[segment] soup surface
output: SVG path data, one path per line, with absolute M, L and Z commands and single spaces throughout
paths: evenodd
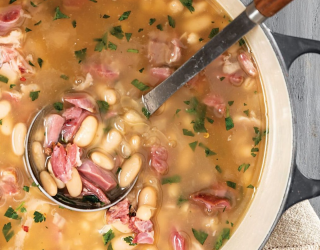
M 241 221 L 254 195 L 262 169 L 267 135 L 265 106 L 262 86 L 254 60 L 246 41 L 242 39 L 216 60 L 165 103 L 154 115 L 150 116 L 143 106 L 140 97 L 165 79 L 230 22 L 230 18 L 215 1 L 198 0 L 116 0 L 112 1 L 94 0 L 37 0 L 31 1 L 8 0 L 0 2 L 0 137 L 0 226 L 2 230 L 0 237 L 0 249 L 90 249 L 94 250 L 157 249 L 219 249 L 232 235 Z M 64 206 L 55 204 L 41 192 L 28 173 L 24 157 L 24 142 L 27 130 L 35 115 L 45 106 L 50 110 L 39 119 L 30 139 L 30 153 L 38 181 L 52 198 L 59 199 Z M 101 208 L 114 201 L 119 193 L 128 189 L 138 175 L 138 180 L 126 198 L 110 209 L 84 213 L 72 211 L 66 207 L 76 201 L 86 207 Z

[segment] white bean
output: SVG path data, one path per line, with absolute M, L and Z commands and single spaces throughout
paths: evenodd
M 187 42 L 190 44 L 194 44 L 199 43 L 199 38 L 200 38 L 198 34 L 194 33 L 190 33 L 187 38 Z
M 103 144 L 103 148 L 108 152 L 113 152 L 120 144 L 122 140 L 122 136 L 120 132 L 115 129 L 111 129 L 108 133 L 105 140 L 104 140 Z
M 78 131 L 75 136 L 74 141 L 79 147 L 85 147 L 89 145 L 93 140 L 95 136 L 98 126 L 98 122 L 96 118 L 92 116 L 89 116 L 85 118 L 80 127 Z
M 36 166 L 39 171 L 43 171 L 45 168 L 45 157 L 44 155 L 42 146 L 40 142 L 34 141 L 32 144 L 32 153 L 34 161 Z
M 209 29 L 209 28 L 212 23 L 211 24 L 211 19 L 212 19 L 210 15 L 206 15 L 204 14 L 202 15 L 188 19 L 188 21 L 184 22 L 184 30 L 188 32 L 200 32 L 200 31 Z
M 112 227 L 113 227 L 117 230 L 122 233 L 130 233 L 133 231 L 129 228 L 128 224 L 124 224 L 120 221 L 115 221 L 117 222 L 112 223 Z
M 61 189 L 65 188 L 66 184 L 65 186 L 65 183 L 60 180 L 61 179 L 56 178 L 53 172 L 51 163 L 49 160 L 47 165 L 48 169 L 48 170 L 50 174 L 56 183 L 58 188 Z
M 138 174 L 141 168 L 142 164 L 142 158 L 140 154 L 136 153 L 124 162 L 121 168 L 122 168 L 120 173 L 119 182 L 120 187 L 126 187 L 130 185 L 136 177 Z
M 129 110 L 131 111 L 127 111 L 124 115 L 124 120 L 129 123 L 140 123 L 144 121 L 140 115 L 135 111 L 133 110 Z
M 134 238 L 134 234 L 124 234 L 115 238 L 111 241 L 113 248 L 113 249 L 126 250 L 130 250 L 135 248 L 136 246 L 137 245 L 133 246 L 130 246 L 126 241 L 125 243 L 124 238 L 128 237 L 130 236 Z
M 108 88 L 104 90 L 101 94 L 102 99 L 103 99 L 110 105 L 114 105 L 117 101 L 117 93 L 114 89 L 110 89 Z
M 1 101 L 0 102 L 0 119 L 2 119 L 6 117 L 9 113 L 11 110 L 11 106 L 10 102 L 9 102 L 5 100 Z
M 75 197 L 79 196 L 81 194 L 82 190 L 82 182 L 79 174 L 76 168 L 73 167 L 72 170 L 72 176 L 71 180 L 69 180 L 66 184 L 67 189 L 70 195 L 70 196 Z
M 112 170 L 114 167 L 115 166 L 113 158 L 108 154 L 105 154 L 97 151 L 92 153 L 91 153 L 90 157 L 93 162 L 97 165 L 103 168 L 108 170 Z
M 26 125 L 23 123 L 18 123 L 14 126 L 12 134 L 12 142 L 13 152 L 18 156 L 22 156 L 24 153 L 24 146 L 27 129 Z
M 146 186 L 148 187 L 143 188 L 139 194 L 138 200 L 138 204 L 140 208 L 143 205 L 147 205 L 153 207 L 157 207 L 157 192 L 155 188 L 151 186 Z
M 42 171 L 40 174 L 40 178 L 42 186 L 47 193 L 51 196 L 55 196 L 57 193 L 57 187 L 56 183 L 49 173 L 46 171 Z
M 136 215 L 139 219 L 143 220 L 147 221 L 145 220 L 150 220 L 152 216 L 153 216 L 156 209 L 156 208 L 146 205 L 143 205 L 139 207 L 136 213 Z
M 169 5 L 169 9 L 173 14 L 182 12 L 184 8 L 184 7 L 181 2 L 177 0 L 174 0 L 170 2 Z
M 2 125 L 0 127 L 1 127 L 1 131 L 3 134 L 8 136 L 12 134 L 13 124 L 13 122 L 11 116 L 6 116 L 6 117 L 2 119 Z
M 126 141 L 122 141 L 121 146 L 121 153 L 124 158 L 128 158 L 131 155 L 132 151 L 130 146 Z
M 136 135 L 135 135 L 131 137 L 130 142 L 131 147 L 134 151 L 138 151 L 141 146 L 141 140 L 140 136 Z

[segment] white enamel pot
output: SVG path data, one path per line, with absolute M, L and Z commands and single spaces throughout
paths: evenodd
M 320 53 L 320 42 L 300 38 L 290 37 L 270 32 L 263 24 L 250 32 L 246 38 L 253 53 L 261 74 L 266 102 L 266 109 L 268 116 L 268 123 L 269 133 L 266 150 L 266 154 L 260 183 L 258 187 L 253 200 L 245 216 L 233 235 L 223 248 L 225 250 L 253 250 L 262 249 L 278 221 L 285 210 L 296 203 L 313 197 L 320 196 L 320 181 L 308 179 L 301 174 L 296 163 L 296 150 L 293 120 L 293 109 L 290 102 L 287 86 L 289 86 L 288 77 L 288 71 L 293 61 L 301 55 L 307 53 Z M 217 0 L 220 4 L 229 14 L 233 18 L 239 15 L 245 8 L 243 4 L 238 0 Z

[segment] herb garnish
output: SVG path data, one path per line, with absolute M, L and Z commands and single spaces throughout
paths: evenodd
M 219 32 L 219 28 L 213 28 L 210 33 L 208 37 L 210 39 L 217 35 Z
M 38 57 L 37 61 L 40 68 L 42 68 L 43 63 L 43 59 L 39 58 Z
M 81 63 L 86 57 L 87 48 L 85 48 L 74 52 L 76 57 L 79 61 L 77 62 Z
M 10 89 L 11 89 L 15 86 L 17 85 L 13 84 L 10 84 Z
M 4 216 L 5 216 L 12 219 L 17 220 L 21 219 L 21 217 L 19 217 L 15 210 L 11 207 L 9 207 L 5 213 Z
M 192 6 L 192 2 L 194 1 L 191 0 L 180 0 L 180 1 L 191 13 L 195 11 L 194 7 Z
M 9 79 L 5 76 L 4 75 L 0 75 L 0 81 L 6 83 L 8 83 Z
M 32 30 L 26 27 L 25 30 L 25 32 L 29 32 L 32 31 Z
M 247 186 L 247 188 L 254 189 L 254 186 L 251 184 Z
M 17 1 L 18 0 L 10 0 L 9 3 L 10 4 L 11 4 Z
M 77 24 L 76 20 L 73 20 L 72 23 L 73 28 L 76 28 Z
M 193 228 L 192 227 L 192 231 L 194 236 L 198 241 L 201 245 L 203 245 L 208 236 L 208 234 L 200 230 L 199 231 Z
M 0 125 L 3 125 L 3 119 L 0 120 Z
M 105 19 L 111 18 L 110 17 L 110 16 L 106 14 L 105 14 L 101 17 Z
M 117 45 L 109 41 L 108 46 L 108 48 L 112 50 L 116 50 L 117 49 Z
M 34 26 L 37 26 L 41 24 L 42 23 L 41 19 L 40 21 L 34 24 Z
M 41 213 L 37 211 L 35 211 L 33 215 L 34 215 L 34 219 L 33 217 L 35 223 L 39 223 L 40 221 L 40 223 L 44 221 L 46 221 L 46 219 L 45 215 L 44 215 Z
M 65 80 L 69 80 L 69 77 L 66 75 L 62 75 L 59 77 Z
M 63 109 L 63 103 L 61 102 L 57 102 L 53 104 L 53 107 L 58 111 L 62 111 Z
M 115 36 L 116 38 L 121 39 L 124 37 L 124 34 L 122 30 L 121 26 L 117 26 L 113 27 L 110 31 L 111 35 Z
M 145 91 L 149 89 L 150 87 L 141 82 L 137 79 L 135 79 L 130 83 L 133 85 L 141 91 Z
M 182 109 L 177 109 L 175 113 L 177 115 L 181 110 Z
M 197 144 L 198 146 L 198 141 L 194 141 L 196 142 L 189 143 L 189 145 L 193 152 L 195 151 Z
M 245 41 L 242 37 L 239 41 L 239 46 L 243 46 L 245 43 Z
M 115 236 L 111 228 L 108 232 L 102 235 L 103 239 L 104 245 L 108 244 Z
M 168 19 L 169 25 L 173 28 L 175 28 L 175 20 L 169 15 L 168 14 Z
M 61 12 L 59 7 L 56 7 L 55 12 L 55 14 L 53 20 L 63 19 L 67 19 L 70 18 L 70 17 L 66 15 Z
M 143 31 L 143 28 L 139 28 L 138 33 L 139 31 L 139 33 Z
M 230 239 L 230 229 L 228 228 L 224 228 L 226 229 L 223 229 L 221 234 L 217 240 L 217 241 L 215 245 L 215 250 L 219 250 L 222 246 L 224 240 Z
M 245 173 L 247 169 L 248 170 L 250 166 L 250 164 L 244 164 L 246 163 L 242 164 L 238 167 L 238 170 L 240 173 L 243 168 Z
M 186 129 L 183 129 L 183 133 L 185 136 L 189 136 L 194 137 L 195 136 L 193 132 Z
M 214 120 L 208 117 L 206 118 L 209 123 L 213 124 Z
M 98 99 L 97 104 L 99 108 L 99 111 L 102 113 L 106 113 L 108 111 L 109 107 L 109 106 L 108 102 L 100 100 L 99 101 Z
M 107 249 L 108 250 L 113 250 L 112 244 L 110 243 Z
M 30 2 L 31 6 L 33 7 L 37 7 L 37 5 L 31 1 Z
M 148 120 L 149 119 L 151 114 L 150 114 L 146 108 L 144 107 L 142 107 L 142 112 L 145 116 Z
M 181 177 L 178 175 L 174 175 L 174 176 L 163 178 L 162 177 L 161 184 L 163 185 L 168 184 L 179 183 L 181 181 Z
M 155 27 L 161 31 L 163 31 L 163 28 L 161 24 L 159 24 Z
M 220 173 L 222 173 L 222 170 L 220 166 L 218 165 L 216 165 L 215 169 Z
M 231 106 L 234 104 L 234 101 L 228 101 L 228 105 Z
M 154 18 L 150 18 L 149 23 L 149 25 L 153 25 L 151 24 L 155 23 L 156 19 Z
M 8 223 L 3 226 L 2 232 L 5 238 L 6 242 L 10 242 L 8 241 L 13 237 L 14 233 L 13 229 L 12 231 L 11 228 L 11 222 Z
M 132 243 L 133 239 L 133 237 L 131 236 L 127 236 L 129 237 L 125 237 L 123 240 L 127 243 L 130 245 L 128 246 L 134 246 L 138 244 L 136 243 Z
M 180 206 L 181 206 L 181 204 L 188 201 L 188 199 L 184 198 L 183 197 L 181 194 L 177 201 L 177 205 Z
M 203 38 L 199 38 L 199 42 L 202 42 L 204 39 Z
M 95 3 L 97 3 L 97 0 L 89 0 Z
M 126 40 L 129 42 L 132 35 L 132 33 L 125 33 Z
M 199 147 L 204 148 L 202 149 L 206 149 L 205 150 L 206 157 L 216 155 L 216 153 L 212 151 L 206 146 L 202 143 L 199 143 Z
M 29 192 L 29 187 L 28 186 L 24 186 L 23 189 L 25 192 Z
M 139 53 L 139 50 L 137 49 L 128 49 L 127 52 L 135 53 Z
M 235 127 L 234 126 L 233 119 L 230 117 L 228 105 L 227 108 L 227 115 L 226 113 L 227 117 L 225 119 L 226 130 L 228 131 L 229 130 Z
M 31 101 L 36 101 L 34 100 L 38 99 L 40 91 L 32 91 L 29 93 L 29 97 L 33 100 Z
M 207 131 L 204 125 L 205 121 L 206 110 L 207 106 L 198 102 L 197 98 L 194 97 L 189 101 L 184 101 L 185 104 L 190 105 L 190 108 L 186 109 L 186 112 L 189 113 L 194 113 L 196 117 L 196 118 L 193 123 L 193 126 L 194 132 L 199 133 L 206 133 Z
M 248 109 L 244 111 L 242 112 L 245 113 L 249 118 L 249 109 Z
M 141 68 L 139 71 L 141 74 L 144 70 L 144 68 Z
M 228 186 L 234 189 L 236 189 L 236 183 L 235 183 L 231 181 L 226 181 L 227 185 Z
M 131 11 L 127 11 L 125 12 L 120 16 L 118 20 L 121 21 L 128 19 L 128 18 L 130 15 Z

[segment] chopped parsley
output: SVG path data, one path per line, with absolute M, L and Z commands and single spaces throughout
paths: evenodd
M 129 42 L 132 35 L 132 33 L 125 33 L 125 35 L 127 42 Z
M 249 109 L 248 109 L 244 111 L 242 112 L 245 113 L 249 118 Z
M 0 125 L 3 125 L 3 120 L 1 118 L 0 123 Z
M 189 107 L 191 108 L 186 109 L 186 112 L 189 113 L 195 114 L 196 118 L 193 123 L 193 126 L 194 132 L 199 133 L 206 133 L 207 131 L 204 125 L 205 121 L 206 110 L 207 106 L 201 103 L 197 100 L 198 99 L 194 97 L 189 101 L 185 101 L 184 103 L 191 106 Z
M 130 15 L 131 11 L 127 11 L 125 12 L 120 16 L 118 20 L 121 21 L 128 19 L 128 18 Z
M 181 206 L 181 204 L 188 201 L 188 199 L 184 198 L 183 197 L 181 194 L 177 201 L 177 205 L 180 206 Z
M 234 101 L 228 101 L 228 105 L 231 106 L 234 104 Z
M 212 124 L 214 123 L 214 120 L 208 117 L 206 117 L 207 121 Z
M 175 113 L 177 115 L 181 110 L 182 109 L 177 109 Z
M 194 236 L 201 245 L 203 245 L 206 240 L 208 236 L 208 234 L 203 231 L 194 229 L 193 227 L 192 230 Z
M 233 128 L 234 128 L 234 124 L 232 118 L 229 116 L 225 118 L 226 129 L 227 131 Z
M 199 38 L 199 42 L 202 42 L 204 39 L 203 38 Z
M 150 114 L 146 108 L 144 107 L 142 107 L 142 112 L 145 116 L 148 120 L 149 119 L 151 114 Z
M 69 77 L 66 75 L 62 75 L 59 77 L 65 80 L 69 80 Z
M 180 0 L 180 1 L 183 5 L 184 6 L 188 9 L 191 13 L 195 11 L 194 7 L 192 6 L 192 2 L 194 1 L 190 0 Z
M 175 20 L 169 15 L 168 14 L 168 19 L 169 25 L 173 28 L 175 28 Z
M 235 183 L 231 181 L 226 181 L 227 185 L 228 186 L 234 189 L 236 189 L 236 183 Z
M 206 157 L 216 155 L 216 153 L 212 151 L 206 146 L 202 143 L 199 143 L 199 147 L 203 148 L 204 150 L 205 148 L 205 153 Z
M 23 189 L 25 192 L 29 192 L 29 188 L 30 189 L 28 186 L 24 186 Z
M 251 184 L 247 186 L 247 188 L 252 189 L 254 189 L 254 186 Z
M 29 59 L 28 63 L 30 66 L 35 67 L 35 66 Z
M 99 108 L 99 111 L 102 113 L 106 113 L 108 111 L 109 107 L 109 106 L 108 102 L 100 100 L 99 101 L 98 99 L 97 104 Z
M 242 37 L 239 41 L 239 46 L 243 46 L 245 43 L 245 41 Z
M 10 4 L 11 4 L 17 1 L 18 0 L 10 0 L 9 3 Z
M 139 33 L 143 31 L 143 28 L 140 28 L 138 31 Z
M 139 53 L 139 50 L 137 49 L 128 49 L 127 52 L 134 53 Z
M 107 233 L 105 233 L 102 235 L 103 239 L 104 245 L 108 244 L 115 236 L 111 228 Z
M 222 170 L 220 166 L 218 165 L 216 165 L 215 168 L 219 173 L 222 173 Z
M 210 33 L 208 37 L 210 39 L 217 35 L 219 32 L 219 28 L 213 28 Z
M 185 136 L 189 136 L 194 137 L 195 136 L 193 132 L 186 129 L 183 129 L 183 133 Z
M 129 237 L 125 237 L 123 240 L 127 243 L 130 245 L 128 246 L 134 246 L 138 244 L 136 243 L 132 243 L 133 239 L 133 237 L 131 236 L 127 236 Z
M 23 213 L 27 211 L 24 206 L 25 202 L 22 202 L 15 210 L 15 211 L 19 211 L 19 210 Z
M 10 89 L 11 89 L 17 85 L 14 84 L 10 84 Z
M 195 151 L 197 144 L 198 146 L 198 141 L 194 141 L 196 142 L 189 143 L 189 145 L 193 152 Z
M 0 81 L 6 83 L 8 83 L 9 79 L 5 76 L 4 75 L 0 75 Z
M 262 135 L 258 127 L 254 127 L 255 132 L 256 136 L 251 139 L 254 141 L 254 146 L 257 146 L 260 142 L 262 140 L 262 136 L 264 136 L 268 133 L 267 129 Z
M 89 0 L 95 3 L 97 3 L 97 0 Z
M 135 79 L 130 83 L 141 91 L 145 91 L 149 89 L 150 87 L 141 82 L 137 79 Z
M 34 26 L 37 26 L 41 24 L 42 23 L 41 19 L 40 21 L 34 24 Z
M 42 68 L 43 63 L 43 59 L 39 58 L 38 57 L 37 61 L 40 68 Z
M 70 18 L 70 17 L 66 15 L 61 12 L 59 7 L 56 7 L 55 12 L 55 14 L 53 20 L 63 19 L 67 19 Z
M 151 25 L 155 23 L 156 19 L 154 18 L 150 18 L 149 23 L 149 25 Z
M 161 31 L 163 31 L 163 28 L 161 24 L 159 24 L 155 27 Z
M 109 49 L 113 50 L 117 50 L 117 45 L 109 41 L 108 46 Z
M 163 185 L 168 184 L 179 183 L 181 181 L 181 177 L 178 175 L 173 175 L 175 176 L 167 177 L 162 178 L 161 183 Z
M 17 220 L 21 219 L 21 217 L 19 217 L 15 210 L 11 207 L 9 207 L 5 213 L 4 216 L 5 216 L 12 219 Z
M 34 215 L 34 219 L 33 217 L 35 223 L 42 223 L 40 222 L 46 221 L 46 219 L 45 215 L 44 215 L 41 213 L 37 211 L 35 211 L 33 215 Z
M 73 28 L 76 28 L 77 24 L 76 20 L 73 20 L 72 23 Z
M 3 226 L 2 232 L 5 238 L 6 242 L 9 242 L 12 237 L 13 237 L 14 233 L 14 231 L 10 229 L 12 228 L 11 226 L 11 222 L 8 223 Z
M 222 81 L 226 78 L 224 77 L 222 77 L 221 76 L 220 81 Z
M 244 164 L 246 163 L 242 164 L 238 167 L 238 170 L 240 173 L 243 168 L 245 173 L 247 169 L 248 170 L 250 166 L 250 164 Z
M 29 32 L 32 31 L 32 30 L 26 27 L 25 30 L 25 32 Z
M 141 68 L 139 71 L 141 74 L 144 70 L 144 68 Z
M 61 102 L 57 102 L 53 104 L 53 107 L 58 111 L 62 111 L 63 109 L 63 103 Z
M 108 246 L 107 250 L 113 250 L 113 249 L 111 242 Z
M 29 96 L 33 102 L 34 101 L 37 99 L 38 99 L 40 91 L 31 91 L 29 94 Z
M 31 6 L 34 7 L 38 7 L 34 2 L 30 1 Z
M 117 26 L 113 27 L 110 31 L 110 34 L 114 36 L 119 39 L 122 39 L 124 36 L 124 34 L 122 30 L 121 26 Z
M 222 246 L 223 245 L 223 241 L 226 240 L 230 239 L 230 229 L 228 228 L 224 228 L 222 231 L 221 235 L 219 237 L 216 242 L 215 246 L 215 250 L 219 250 Z
M 86 57 L 87 48 L 84 48 L 80 50 L 74 52 L 76 57 L 79 61 L 77 62 L 81 63 Z

